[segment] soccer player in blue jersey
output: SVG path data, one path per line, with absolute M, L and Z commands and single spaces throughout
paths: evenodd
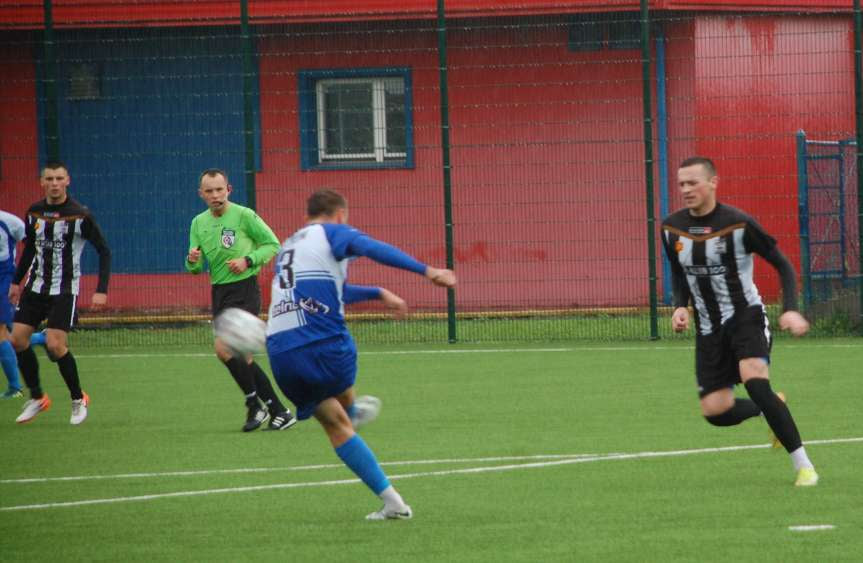
M 9 326 L 13 322 L 14 308 L 8 298 L 9 289 L 16 267 L 15 260 L 16 244 L 25 238 L 25 224 L 21 219 L 5 211 L 0 210 L 0 362 L 8 382 L 8 388 L 0 397 L 4 399 L 22 396 L 16 354 L 10 339 Z
M 276 258 L 267 332 L 267 348 L 274 376 L 280 388 L 297 407 L 297 417 L 301 420 L 314 416 L 322 426 L 338 456 L 384 503 L 383 508 L 366 516 L 370 520 L 407 519 L 412 517 L 412 511 L 388 480 L 372 452 L 356 431 L 352 419 L 360 419 L 353 389 L 357 368 L 357 351 L 344 319 L 344 305 L 365 300 L 378 299 L 397 312 L 404 312 L 406 305 L 398 296 L 382 288 L 346 284 L 348 260 L 364 256 L 386 265 L 423 275 L 437 286 L 452 287 L 456 284 L 455 274 L 450 270 L 427 266 L 394 247 L 376 240 L 347 224 L 348 208 L 345 198 L 333 190 L 322 190 L 313 194 L 307 201 L 308 223 L 284 242 Z

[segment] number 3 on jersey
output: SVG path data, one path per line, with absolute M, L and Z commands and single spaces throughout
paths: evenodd
M 286 249 L 280 256 L 278 262 L 278 270 L 279 284 L 280 288 L 284 290 L 293 289 L 295 286 L 295 277 L 293 269 L 294 249 Z

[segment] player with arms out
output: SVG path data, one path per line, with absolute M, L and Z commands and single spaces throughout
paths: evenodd
M 209 264 L 213 318 L 217 317 L 223 310 L 234 307 L 259 315 L 261 306 L 261 297 L 257 276 L 262 266 L 269 262 L 279 249 L 278 239 L 266 223 L 251 209 L 230 202 L 228 198 L 232 190 L 225 171 L 213 168 L 206 170 L 200 175 L 198 194 L 209 208 L 192 219 L 190 230 L 190 241 L 185 263 L 186 269 L 193 274 L 204 272 L 204 260 Z M 278 398 L 267 376 L 251 356 L 245 357 L 235 352 L 215 336 L 214 347 L 218 359 L 225 365 L 245 396 L 247 418 L 242 430 L 246 432 L 253 431 L 269 420 L 268 430 L 283 430 L 291 427 L 297 420 Z M 261 399 L 266 408 L 261 406 Z
M 426 266 L 395 247 L 376 240 L 348 225 L 348 206 L 344 197 L 332 190 L 322 190 L 313 194 L 307 201 L 308 224 L 285 241 L 276 259 L 267 332 L 267 348 L 276 381 L 284 393 L 297 406 L 297 416 L 301 420 L 314 416 L 322 426 L 338 456 L 384 503 L 383 508 L 366 516 L 370 520 L 405 519 L 412 517 L 412 511 L 388 480 L 371 450 L 355 431 L 356 423 L 362 421 L 362 413 L 355 402 L 354 385 L 357 368 L 357 350 L 345 323 L 344 305 L 377 298 L 401 315 L 406 311 L 405 301 L 386 289 L 346 284 L 348 260 L 364 256 L 382 264 L 423 275 L 437 286 L 453 287 L 457 281 L 453 271 Z
M 14 320 L 12 338 L 20 370 L 31 396 L 15 422 L 26 423 L 51 406 L 51 400 L 41 389 L 38 360 L 31 346 L 31 337 L 35 329 L 46 319 L 45 344 L 48 357 L 57 364 L 72 399 L 71 425 L 79 425 L 87 418 L 90 399 L 81 389 L 77 364 L 68 346 L 68 334 L 74 322 L 80 285 L 81 257 L 85 240 L 98 252 L 99 266 L 97 286 L 92 298 L 92 307 L 97 310 L 106 304 L 110 270 L 111 253 L 99 227 L 88 209 L 67 194 L 70 178 L 67 167 L 61 162 L 47 162 L 41 171 L 40 182 L 46 197 L 30 206 L 26 215 L 26 242 L 9 290 L 9 300 L 18 305 Z M 29 271 L 29 276 L 22 293 L 20 285 Z
M 797 310 L 796 278 L 793 267 L 777 246 L 776 241 L 749 215 L 717 200 L 716 191 L 719 181 L 714 164 L 709 158 L 693 157 L 683 161 L 678 170 L 678 185 L 686 207 L 664 219 L 662 226 L 663 247 L 671 264 L 674 308 L 671 320 L 673 331 L 680 332 L 689 329 L 689 312 L 687 307 L 691 302 L 695 310 L 696 342 L 696 373 L 702 413 L 709 423 L 718 426 L 733 426 L 762 413 L 773 433 L 774 445 L 781 444 L 790 455 L 797 474 L 795 486 L 817 485 L 818 476 L 804 449 L 797 427 L 781 395 L 772 391 L 768 375 L 769 358 L 772 340 L 764 306 L 753 280 L 753 254 L 758 254 L 774 267 L 781 277 L 783 293 L 783 312 L 779 318 L 779 327 L 799 337 L 808 332 L 809 324 Z M 751 399 L 735 398 L 732 387 L 742 382 Z
M 15 266 L 16 244 L 25 238 L 25 224 L 20 218 L 5 211 L 0 210 L 0 362 L 8 382 L 8 389 L 0 396 L 0 400 L 22 396 L 18 370 L 16 354 L 10 340 L 9 328 L 12 324 L 14 313 L 14 308 L 9 300 L 9 290 L 16 267 Z

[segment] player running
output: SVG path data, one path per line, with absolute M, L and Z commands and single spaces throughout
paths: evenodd
M 678 170 L 678 184 L 686 207 L 666 218 L 662 225 L 663 246 L 671 265 L 675 309 L 671 318 L 673 331 L 680 332 L 689 328 L 688 304 L 692 301 L 696 314 L 696 376 L 702 412 L 708 423 L 718 426 L 736 425 L 749 418 L 763 414 L 777 442 L 787 449 L 797 474 L 795 486 L 812 486 L 817 484 L 818 476 L 804 448 L 796 425 L 782 395 L 773 392 L 768 377 L 769 356 L 772 340 L 764 306 L 753 280 L 753 253 L 761 256 L 780 273 L 783 290 L 783 312 L 779 319 L 779 327 L 799 337 L 808 332 L 809 324 L 797 310 L 796 282 L 793 267 L 776 245 L 776 240 L 763 230 L 752 217 L 737 209 L 717 201 L 716 190 L 719 181 L 713 161 L 702 156 L 683 160 Z M 735 398 L 732 387 L 741 381 L 752 399 Z

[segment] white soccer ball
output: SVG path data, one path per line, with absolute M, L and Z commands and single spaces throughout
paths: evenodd
M 266 323 L 257 316 L 238 308 L 228 308 L 223 311 L 215 318 L 214 325 L 215 335 L 232 350 L 238 354 L 245 356 L 254 354 L 263 350 L 266 344 Z

